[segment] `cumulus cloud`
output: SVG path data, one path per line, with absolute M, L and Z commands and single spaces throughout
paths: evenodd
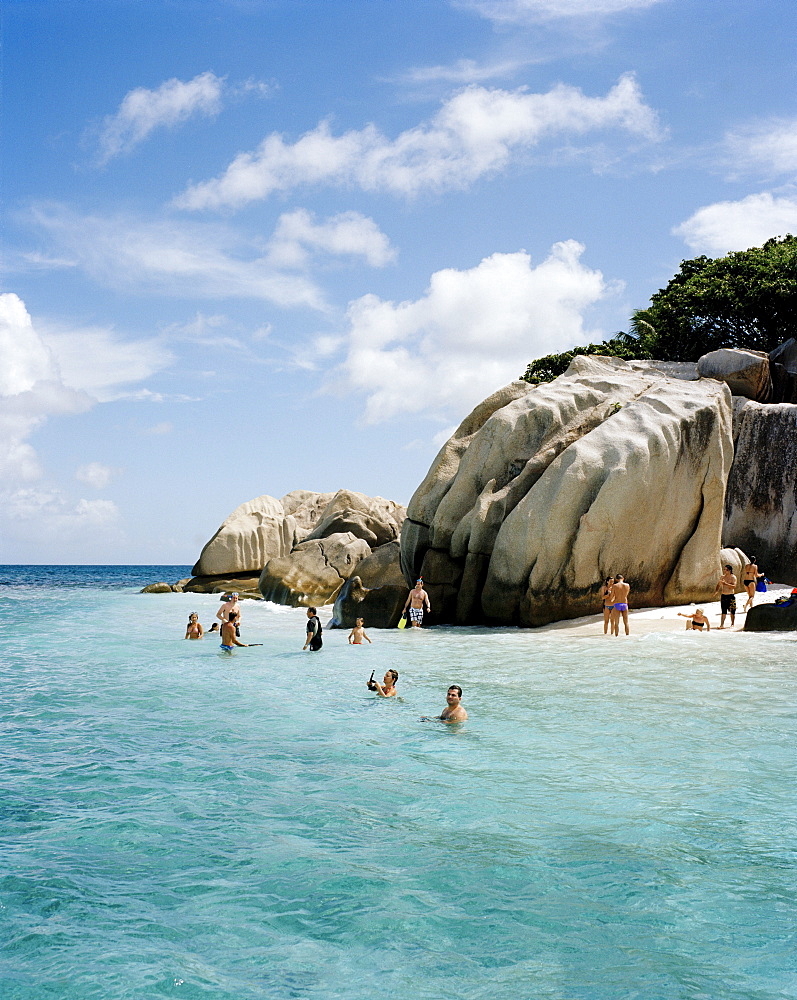
M 544 94 L 469 86 L 444 103 L 429 123 L 422 123 L 389 140 L 373 124 L 335 137 L 326 121 L 290 144 L 279 134 L 268 135 L 255 152 L 240 153 L 221 176 L 192 186 L 174 200 L 178 207 L 192 210 L 237 207 L 304 184 L 356 185 L 363 189 L 412 196 L 423 190 L 464 189 L 481 177 L 504 168 L 514 154 L 559 136 L 568 139 L 598 130 L 618 129 L 650 141 L 660 136 L 656 113 L 645 103 L 635 78 L 628 73 L 603 97 L 589 97 L 576 88 L 560 84 Z
M 109 330 L 98 328 L 68 330 L 39 323 L 35 328 L 22 300 L 13 293 L 0 294 L 0 357 L 4 358 L 0 371 L 0 474 L 7 485 L 30 482 L 39 479 L 43 472 L 37 454 L 27 439 L 50 417 L 85 412 L 98 402 L 113 397 L 119 386 L 142 380 L 170 362 L 172 358 L 150 341 L 122 342 Z
M 330 389 L 365 394 L 365 421 L 372 424 L 405 413 L 425 412 L 458 419 L 492 391 L 518 377 L 532 358 L 583 342 L 595 332 L 585 331 L 583 313 L 587 308 L 612 292 L 599 271 L 587 269 L 580 261 L 585 247 L 573 240 L 556 244 L 546 259 L 534 267 L 527 252 L 496 253 L 469 270 L 446 269 L 433 274 L 427 292 L 418 300 L 394 303 L 370 294 L 350 303 L 345 361 L 331 376 Z
M 0 491 L 0 526 L 6 541 L 13 541 L 28 549 L 31 532 L 35 532 L 38 545 L 46 545 L 63 556 L 65 548 L 71 554 L 75 553 L 73 546 L 78 546 L 78 552 L 89 535 L 93 543 L 100 539 L 112 544 L 122 539 L 120 510 L 113 501 L 105 499 L 69 499 L 59 490 L 22 487 Z
M 372 267 L 382 267 L 394 260 L 396 254 L 389 241 L 373 220 L 353 211 L 338 214 L 320 223 L 316 222 L 313 214 L 302 208 L 280 216 L 269 246 L 269 259 L 274 265 L 289 268 L 301 268 L 307 265 L 311 250 L 328 254 L 361 257 Z
M 421 67 L 414 67 L 397 77 L 393 82 L 415 85 L 434 83 L 467 84 L 476 83 L 510 76 L 535 61 L 527 57 L 523 59 L 509 59 L 488 63 L 480 63 L 470 59 L 461 59 L 452 64 Z
M 745 172 L 763 173 L 767 176 L 790 175 L 797 173 L 797 119 L 779 119 L 761 123 L 752 124 L 727 133 L 725 143 L 729 162 L 734 173 Z
M 217 115 L 221 107 L 222 90 L 225 81 L 211 72 L 205 72 L 186 82 L 174 78 L 166 81 L 154 90 L 139 87 L 129 92 L 124 98 L 115 114 L 106 117 L 102 124 L 99 137 L 99 163 L 104 164 L 114 157 L 130 151 L 145 139 L 157 128 L 173 127 L 196 115 L 211 117 Z
M 777 197 L 768 192 L 748 196 L 740 200 L 719 202 L 701 208 L 683 223 L 673 229 L 673 234 L 681 237 L 687 245 L 696 252 L 716 256 L 761 245 L 769 238 L 797 233 L 797 197 Z
M 87 464 L 79 466 L 76 471 L 75 476 L 77 480 L 97 490 L 103 490 L 109 485 L 117 470 L 111 467 L 98 462 L 92 462 Z
M 628 11 L 650 8 L 662 0 L 453 0 L 455 6 L 476 12 L 480 15 L 497 23 L 516 24 L 562 19 L 603 17 Z
M 0 294 L 0 356 L 3 360 L 0 370 L 0 476 L 7 481 L 32 481 L 42 474 L 36 453 L 27 440 L 49 415 L 81 412 L 91 406 L 90 398 L 74 388 L 64 385 L 52 352 L 33 327 L 32 321 L 21 299 L 13 293 Z

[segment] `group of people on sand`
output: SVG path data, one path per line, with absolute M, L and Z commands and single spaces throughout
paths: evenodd
M 612 635 L 619 635 L 619 622 L 622 617 L 626 635 L 629 635 L 628 610 L 628 598 L 631 588 L 621 575 L 607 577 L 604 581 L 602 589 L 604 624 L 604 635 L 610 630 Z M 737 609 L 736 598 L 738 580 L 730 564 L 726 564 L 715 588 L 715 596 L 719 595 L 721 617 L 719 629 L 724 629 L 726 617 L 730 616 L 730 627 L 733 628 Z M 742 580 L 747 593 L 747 600 L 743 609 L 743 613 L 752 608 L 758 582 L 766 576 L 758 568 L 756 556 L 752 556 L 742 570 Z M 677 612 L 678 616 L 687 618 L 686 629 L 696 631 L 710 631 L 711 626 L 703 608 L 698 607 L 692 614 Z

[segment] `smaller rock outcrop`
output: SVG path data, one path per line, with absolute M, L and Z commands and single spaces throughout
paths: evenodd
M 142 594 L 153 594 L 172 593 L 172 586 L 165 582 L 158 582 L 146 586 L 138 592 Z
M 353 628 L 356 618 L 363 617 L 366 627 L 379 628 L 397 627 L 408 592 L 400 566 L 400 546 L 398 542 L 391 542 L 377 548 L 357 566 L 356 573 L 348 579 L 341 589 L 335 601 L 331 628 Z
M 322 511 L 316 525 L 307 536 L 307 540 L 324 538 L 337 533 L 349 532 L 368 543 L 369 547 L 376 548 L 394 540 L 398 537 L 406 514 L 406 508 L 377 496 L 373 498 L 347 490 L 339 490 Z
M 726 565 L 730 565 L 734 574 L 737 579 L 736 593 L 747 592 L 742 581 L 742 572 L 745 565 L 749 562 L 748 557 L 741 549 L 735 548 L 723 548 L 720 553 L 720 559 L 719 576 L 723 573 Z
M 702 356 L 697 363 L 697 369 L 700 377 L 715 379 L 727 383 L 733 394 L 761 402 L 769 401 L 772 393 L 772 383 L 770 375 L 769 356 L 765 353 L 747 349 L 723 348 Z
M 318 539 L 309 539 L 298 544 L 288 555 L 272 559 L 265 565 L 259 580 L 259 591 L 265 599 L 280 604 L 295 607 L 321 606 L 332 602 L 345 582 L 352 574 L 357 566 L 371 552 L 367 542 L 350 532 L 342 532 Z
M 258 589 L 259 575 L 245 574 L 231 575 L 223 574 L 217 576 L 192 578 L 183 586 L 183 591 L 189 593 L 215 594 L 236 592 L 241 596 L 245 595 L 260 598 Z
M 773 603 L 766 603 L 753 606 L 747 613 L 743 630 L 755 632 L 778 631 L 797 631 L 797 602 L 788 606 L 780 606 Z

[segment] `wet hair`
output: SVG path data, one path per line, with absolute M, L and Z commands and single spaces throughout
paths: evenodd
M 198 619 L 198 613 L 194 612 L 193 612 L 189 614 L 189 623 L 191 619 L 192 618 L 197 617 Z
M 317 614 L 317 609 L 314 607 L 308 607 L 307 611 L 313 615 Z
M 399 677 L 399 672 L 392 668 L 385 671 L 393 677 L 394 685 Z
M 462 689 L 459 685 L 453 684 L 448 687 L 447 692 L 449 692 L 452 690 L 456 690 L 460 699 L 462 696 Z
M 725 569 L 732 572 L 732 566 L 728 564 L 726 566 L 725 564 Z
M 239 617 L 239 613 L 235 611 L 231 611 L 230 613 L 229 611 L 228 622 L 232 622 Z

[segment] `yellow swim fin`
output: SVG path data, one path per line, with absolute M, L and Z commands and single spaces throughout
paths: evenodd
M 406 618 L 402 613 L 402 616 L 397 626 L 398 629 L 402 629 L 406 628 L 407 622 Z

